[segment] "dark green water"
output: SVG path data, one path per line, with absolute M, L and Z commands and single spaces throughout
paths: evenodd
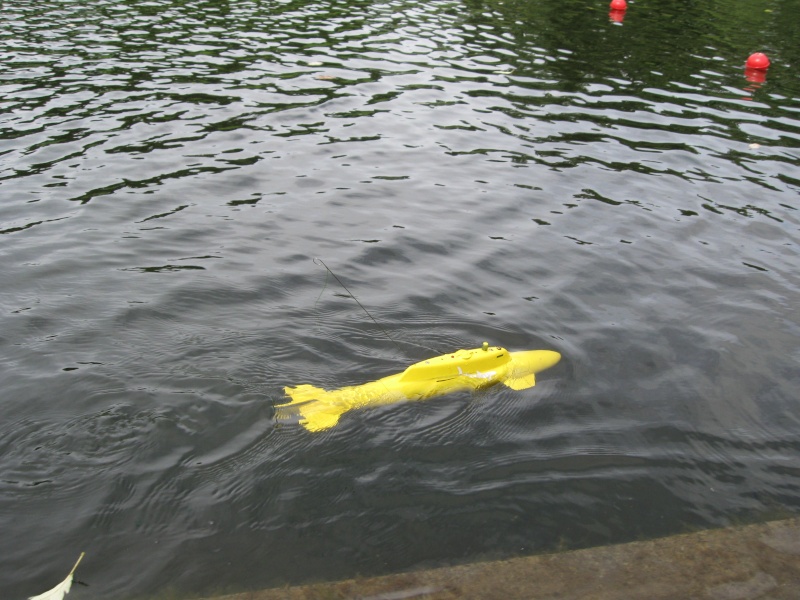
M 621 24 L 610 21 L 606 2 L 293 2 L 12 0 L 0 4 L 0 589 L 8 599 L 40 594 L 65 576 L 81 550 L 87 553 L 69 598 L 131 598 L 172 588 L 188 595 L 319 580 L 618 542 L 783 515 L 800 510 L 800 349 L 798 249 L 800 238 L 800 1 L 632 2 Z M 274 427 L 274 407 L 285 385 L 308 383 L 331 388 L 373 380 L 437 353 L 485 341 L 515 350 L 546 348 L 561 351 L 564 360 L 525 392 L 500 389 L 348 414 L 332 431 L 314 435 L 294 426 Z M 754 51 L 766 51 L 773 63 L 762 83 L 746 80 L 743 61 Z M 321 257 L 380 322 L 378 327 L 312 258 Z

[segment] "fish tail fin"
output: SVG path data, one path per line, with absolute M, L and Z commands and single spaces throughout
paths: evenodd
M 329 401 L 329 392 L 323 389 L 306 384 L 295 387 L 284 387 L 284 391 L 291 399 L 290 403 L 276 407 L 279 411 L 278 418 L 286 418 L 287 412 L 290 416 L 293 412 L 300 415 L 299 423 L 308 430 L 314 432 L 331 428 L 337 424 L 341 415 L 347 410 L 346 406 L 337 405 Z
M 324 398 L 328 391 L 318 387 L 306 384 L 303 384 L 295 387 L 285 387 L 284 390 L 285 394 L 291 398 L 291 402 L 285 406 L 297 405 L 314 400 L 318 400 Z

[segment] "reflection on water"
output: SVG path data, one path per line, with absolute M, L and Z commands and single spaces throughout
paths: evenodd
M 195 593 L 388 572 L 414 567 L 630 540 L 798 511 L 799 468 L 797 265 L 800 138 L 796 0 L 777 0 L 768 8 L 722 0 L 688 10 L 669 5 L 631 4 L 621 24 L 609 19 L 607 6 L 573 2 L 291 2 L 159 1 L 14 2 L 3 5 L 0 86 L 0 352 L 3 420 L 0 424 L 0 579 L 11 597 L 33 595 L 59 579 L 83 549 L 81 598 L 132 597 L 169 588 Z M 485 341 L 515 350 L 551 348 L 564 358 L 529 391 L 494 390 L 347 414 L 334 430 L 313 435 L 298 427 L 275 427 L 273 406 L 285 385 L 308 383 L 332 389 L 381 378 L 421 359 Z M 769 53 L 773 63 L 763 82 L 747 80 L 743 60 L 755 49 Z M 322 257 L 351 292 L 331 279 L 312 257 Z

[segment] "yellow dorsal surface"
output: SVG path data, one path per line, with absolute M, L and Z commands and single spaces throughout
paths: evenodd
M 463 375 L 471 375 L 493 371 L 505 366 L 510 360 L 509 351 L 499 347 L 487 347 L 478 349 L 462 350 L 429 359 L 410 366 L 403 373 L 400 380 L 405 383 L 416 381 L 436 381 L 453 378 Z

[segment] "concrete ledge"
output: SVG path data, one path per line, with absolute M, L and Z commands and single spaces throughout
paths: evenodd
M 687 534 L 661 539 L 559 553 L 480 563 L 371 578 L 266 590 L 228 595 L 214 600 L 522 600 L 567 599 L 625 600 L 640 599 L 775 600 L 800 599 L 800 517 L 786 520 Z

